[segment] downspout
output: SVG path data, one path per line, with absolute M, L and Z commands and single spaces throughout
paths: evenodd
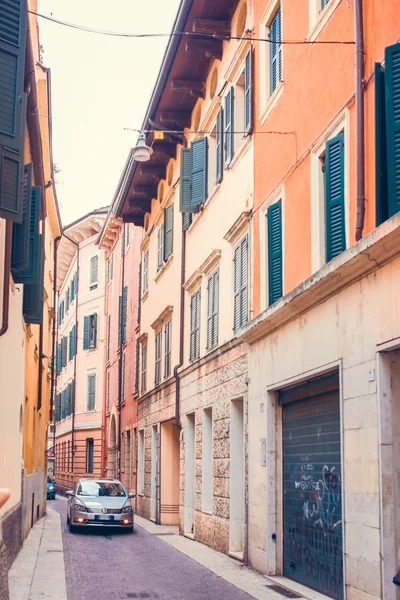
M 44 330 L 43 321 L 43 300 L 42 302 L 42 317 L 41 322 L 39 326 L 39 348 L 38 350 L 39 358 L 38 389 L 37 410 L 40 410 L 42 405 L 43 376 L 43 334 Z M 46 221 L 44 215 L 42 222 L 42 242 L 43 256 L 45 256 L 46 232 Z M 44 196 L 47 188 L 52 184 L 51 183 L 46 185 L 44 191 Z
M 122 376 L 123 354 L 123 336 L 122 336 L 124 317 L 123 305 L 124 291 L 125 267 L 125 230 L 123 225 L 121 238 L 122 250 L 122 258 L 121 281 L 121 324 L 120 322 L 121 329 L 119 343 L 119 350 L 118 375 L 118 480 L 121 476 L 121 422 L 122 388 Z
M 63 232 L 62 235 L 77 247 L 77 284 L 75 298 L 75 319 L 76 341 L 76 350 L 74 358 L 74 394 L 72 406 L 72 414 L 71 437 L 71 443 L 72 447 L 71 454 L 71 467 L 72 475 L 74 472 L 75 441 L 75 409 L 76 387 L 77 361 L 77 351 L 78 343 L 77 345 L 78 335 L 78 311 L 79 289 L 79 271 L 80 255 L 79 250 L 80 248 L 78 243 Z
M 54 313 L 52 331 L 52 357 L 51 380 L 50 407 L 50 413 L 49 418 L 50 422 L 53 421 L 53 448 L 55 452 L 55 431 L 56 427 L 55 416 L 55 411 L 53 410 L 55 393 L 56 391 L 55 362 L 56 344 L 57 314 L 56 310 L 57 298 L 57 291 L 56 287 L 57 277 L 57 259 L 58 243 L 61 239 L 61 235 L 54 239 L 54 248 L 53 271 L 53 307 Z
M 355 237 L 357 242 L 361 239 L 364 226 L 365 210 L 365 142 L 364 123 L 365 119 L 364 114 L 364 90 L 363 86 L 364 66 L 364 47 L 363 24 L 363 8 L 362 4 L 363 0 L 355 0 L 355 47 L 356 69 L 355 103 L 356 111 L 356 207 L 357 205 Z
M 186 231 L 182 231 L 181 262 L 181 283 L 180 281 L 181 288 L 180 301 L 179 346 L 179 363 L 174 368 L 174 375 L 176 383 L 175 402 L 175 424 L 178 429 L 182 428 L 180 413 L 180 380 L 179 369 L 183 366 L 184 346 L 184 310 L 185 292 L 184 288 L 185 278 L 185 265 L 186 243 Z M 182 226 L 184 216 L 182 212 Z
M 0 331 L 0 337 L 4 335 L 8 331 L 9 321 L 9 305 L 10 283 L 11 258 L 12 236 L 12 224 L 10 221 L 6 221 L 5 246 L 4 266 L 3 289 L 2 321 Z

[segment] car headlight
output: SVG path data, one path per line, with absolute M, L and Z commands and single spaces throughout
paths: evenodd
M 131 506 L 126 506 L 122 508 L 122 513 L 131 513 L 132 511 L 132 510 Z
M 75 504 L 74 506 L 74 510 L 82 512 L 88 512 L 88 508 L 83 505 L 79 504 Z
M 54 490 L 54 486 L 49 486 L 48 490 L 49 488 L 49 491 L 53 491 Z

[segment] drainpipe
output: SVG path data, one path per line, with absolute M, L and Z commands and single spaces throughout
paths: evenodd
M 361 239 L 364 226 L 365 210 L 365 152 L 364 113 L 364 90 L 363 86 L 364 64 L 364 48 L 363 25 L 363 11 L 362 0 L 355 0 L 355 47 L 356 69 L 356 86 L 355 95 L 356 117 L 356 203 L 357 207 L 355 236 L 357 242 Z
M 123 225 L 121 238 L 122 250 L 122 261 L 121 284 L 121 331 L 119 343 L 118 378 L 118 453 L 118 480 L 121 476 L 121 426 L 122 392 L 122 377 L 123 355 L 123 338 L 122 334 L 124 317 L 123 308 L 123 304 L 125 276 L 125 230 Z
M 2 321 L 0 331 L 0 337 L 4 335 L 8 331 L 9 321 L 9 304 L 10 282 L 11 258 L 12 236 L 12 224 L 10 221 L 6 221 L 5 248 L 4 266 L 3 289 Z
M 74 472 L 75 441 L 75 406 L 76 388 L 77 360 L 77 350 L 78 346 L 77 342 L 78 338 L 78 311 L 79 289 L 79 275 L 80 261 L 79 244 L 74 240 L 68 236 L 63 231 L 62 235 L 77 247 L 77 285 L 75 299 L 75 319 L 76 341 L 76 350 L 74 358 L 74 393 L 72 409 L 71 443 L 72 444 L 71 459 L 71 465 L 72 475 Z
M 56 349 L 55 351 L 56 337 L 56 323 L 57 319 L 56 306 L 57 292 L 56 288 L 57 272 L 57 259 L 58 243 L 61 239 L 61 235 L 54 239 L 53 278 L 53 309 L 55 312 L 53 319 L 52 332 L 52 357 L 51 380 L 50 405 L 50 421 L 53 421 L 53 430 L 54 434 L 53 439 L 54 440 L 53 447 L 55 450 L 55 411 L 53 410 L 54 402 L 54 398 L 56 390 L 55 363 L 55 357 Z
M 178 429 L 182 428 L 180 416 L 180 376 L 178 371 L 183 366 L 184 344 L 184 316 L 185 292 L 184 288 L 185 278 L 185 265 L 186 243 L 186 231 L 182 231 L 181 262 L 181 284 L 180 307 L 180 321 L 179 328 L 180 326 L 179 345 L 179 363 L 174 368 L 174 375 L 176 383 L 175 417 L 175 424 Z M 182 226 L 184 216 L 182 212 Z
M 40 410 L 42 405 L 43 374 L 43 334 L 44 330 L 43 321 L 43 317 L 39 326 L 39 348 L 38 352 L 39 356 L 39 360 L 38 387 L 37 410 Z M 46 230 L 46 226 L 45 215 L 42 221 L 42 240 L 43 256 L 45 256 Z M 46 185 L 44 191 L 45 196 L 45 190 L 51 185 L 51 181 L 50 183 Z M 42 307 L 42 314 L 43 312 L 43 305 Z

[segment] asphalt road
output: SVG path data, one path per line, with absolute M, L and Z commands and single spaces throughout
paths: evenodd
M 136 526 L 133 534 L 108 529 L 106 530 L 70 533 L 66 524 L 66 500 L 49 501 L 49 506 L 59 512 L 62 518 L 63 539 L 68 600 L 119 600 L 123 599 L 174 600 L 250 600 L 250 596 L 215 575 L 205 568 L 168 545 L 157 537 Z

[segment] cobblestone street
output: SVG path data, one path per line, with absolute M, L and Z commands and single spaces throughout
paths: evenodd
M 116 600 L 132 598 L 136 599 L 185 600 L 242 600 L 251 599 L 248 595 L 218 577 L 210 571 L 166 544 L 156 535 L 151 535 L 137 525 L 133 534 L 120 533 L 108 530 L 70 533 L 66 524 L 66 501 L 57 500 L 49 505 L 61 514 L 68 600 Z

